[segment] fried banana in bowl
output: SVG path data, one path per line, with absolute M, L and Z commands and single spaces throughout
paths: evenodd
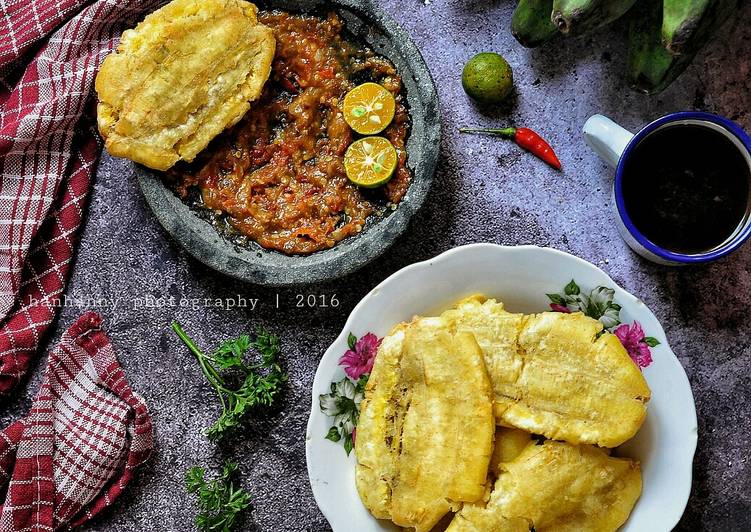
M 470 332 L 482 349 L 496 402 L 500 384 L 513 384 L 506 396 L 519 398 L 519 420 L 530 419 L 552 429 L 561 428 L 584 437 L 581 421 L 593 416 L 589 412 L 612 413 L 613 419 L 594 417 L 601 441 L 621 439 L 636 430 L 634 437 L 616 447 L 560 442 L 530 429 L 512 429 L 507 421 L 497 420 L 495 449 L 488 470 L 488 487 L 480 500 L 462 505 L 463 517 L 468 517 L 469 506 L 485 509 L 495 487 L 500 463 L 513 462 L 520 447 L 532 442 L 540 449 L 546 441 L 602 451 L 595 458 L 627 458 L 626 481 L 606 482 L 593 499 L 612 515 L 602 522 L 598 512 L 589 511 L 592 522 L 582 524 L 582 529 L 609 532 L 671 531 L 680 520 L 691 490 L 691 469 L 697 438 L 697 425 L 691 386 L 656 317 L 641 300 L 616 285 L 605 273 L 575 257 L 557 251 L 526 246 L 509 248 L 486 244 L 455 249 L 437 258 L 407 268 L 377 287 L 356 307 L 337 340 L 326 353 L 315 379 L 314 401 L 341 378 L 341 357 L 350 347 L 348 333 L 370 333 L 386 338 L 396 323 L 409 328 L 413 316 L 440 316 L 449 321 L 450 333 Z M 306 450 L 315 498 L 335 531 L 384 532 L 398 529 L 393 523 L 375 518 L 363 502 L 353 480 L 357 463 L 325 438 L 334 419 L 318 408 L 311 412 Z M 536 528 L 556 529 L 550 517 L 525 511 L 521 521 L 515 512 L 484 514 L 485 521 L 463 522 L 466 532 L 524 530 L 533 522 Z M 526 502 L 553 512 L 568 492 L 566 485 L 553 498 L 543 488 Z M 572 484 L 598 483 L 600 466 L 571 468 L 579 473 L 570 477 Z M 529 471 L 524 481 L 544 484 L 551 471 L 541 467 Z M 600 395 L 613 385 L 626 402 L 626 410 Z M 568 408 L 561 400 L 559 386 L 570 393 L 577 406 Z M 444 532 L 457 513 L 445 515 L 433 532 Z M 622 350 L 606 343 L 613 333 L 629 356 L 621 358 Z M 608 496 L 631 501 L 638 496 L 636 504 L 610 504 Z M 615 426 L 623 412 L 636 414 L 623 419 L 629 430 Z M 642 486 L 639 494 L 632 479 L 638 466 Z M 516 379 L 530 369 L 535 369 L 523 386 Z M 463 373 L 455 371 L 455 386 L 463 386 Z M 546 418 L 564 405 L 565 416 Z M 498 297 L 498 302 L 482 295 L 467 299 L 473 292 Z M 546 405 L 540 399 L 553 396 L 557 401 Z M 577 312 L 584 311 L 592 320 L 583 320 Z M 604 368 L 611 368 L 605 378 L 600 377 Z M 555 362 L 565 371 L 559 376 Z M 559 316 L 541 311 L 550 308 Z M 563 473 L 567 465 L 555 466 Z M 353 452 L 358 453 L 359 437 Z
M 459 302 L 454 308 L 444 312 L 443 317 L 452 322 L 457 330 L 473 333 L 483 351 L 494 392 L 494 409 L 498 424 L 518 428 L 553 439 L 566 441 L 573 444 L 594 444 L 604 447 L 617 447 L 634 436 L 644 422 L 651 393 L 642 374 L 618 339 L 604 329 L 601 323 L 580 313 L 571 314 L 548 312 L 531 315 L 508 313 L 500 302 L 480 296 L 473 296 Z
M 257 6 L 243 0 L 174 0 L 148 16 L 133 29 L 124 32 L 116 51 L 104 59 L 94 85 L 98 96 L 97 123 L 107 149 L 112 155 L 128 158 L 156 170 L 167 170 L 180 160 L 192 161 L 218 133 L 239 121 L 248 110 L 251 102 L 258 98 L 270 73 L 275 50 L 275 40 L 271 29 L 257 22 Z
M 418 532 L 429 532 L 448 512 L 458 510 L 463 502 L 477 501 L 485 495 L 487 474 L 492 451 L 495 426 L 492 410 L 491 389 L 481 350 L 471 333 L 451 332 L 446 321 L 440 318 L 420 318 L 410 324 L 399 325 L 383 340 L 371 375 L 367 385 L 358 423 L 356 451 L 357 463 L 355 476 L 357 489 L 364 504 L 376 518 L 390 519 L 399 526 L 414 528 Z M 456 374 L 462 375 L 461 385 L 457 385 Z
M 642 485 L 641 471 L 638 462 L 629 459 L 612 457 L 605 450 L 589 445 L 576 446 L 564 442 L 546 441 L 540 444 L 530 440 L 520 453 L 517 448 L 516 455 L 507 453 L 491 474 L 496 480 L 487 502 L 467 504 L 456 514 L 446 532 L 512 532 L 533 530 L 540 532 L 610 532 L 617 530 L 628 518 L 641 493 Z M 508 437 L 507 429 L 501 429 L 497 437 L 496 448 Z
M 617 530 L 628 517 L 641 493 L 641 472 L 638 462 L 610 456 L 610 450 L 631 438 L 644 422 L 650 391 L 639 370 L 615 336 L 605 331 L 601 323 L 580 313 L 517 314 L 506 311 L 502 303 L 477 294 L 463 300 L 439 316 L 399 324 L 383 339 L 363 399 L 356 446 L 356 485 L 362 501 L 374 516 L 420 532 L 429 530 L 450 512 L 457 512 L 446 529 L 450 532 L 525 532 L 530 530 L 606 532 Z M 498 423 L 491 454 L 488 445 L 494 430 L 488 426 L 487 411 L 492 403 L 491 423 Z

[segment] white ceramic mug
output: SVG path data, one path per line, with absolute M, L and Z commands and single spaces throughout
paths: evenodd
M 588 143 L 603 161 L 616 169 L 613 191 L 613 203 L 615 207 L 618 226 L 621 236 L 634 251 L 645 258 L 656 263 L 674 266 L 709 262 L 724 256 L 736 250 L 751 237 L 751 216 L 747 216 L 744 222 L 726 242 L 716 248 L 706 252 L 695 254 L 682 254 L 658 246 L 635 227 L 624 205 L 623 184 L 625 163 L 636 145 L 643 139 L 654 132 L 668 125 L 697 125 L 710 128 L 723 134 L 733 143 L 744 156 L 751 172 L 751 137 L 738 125 L 732 121 L 723 117 L 703 112 L 681 112 L 668 115 L 649 124 L 634 134 L 602 115 L 594 115 L 588 119 L 583 128 L 583 133 Z

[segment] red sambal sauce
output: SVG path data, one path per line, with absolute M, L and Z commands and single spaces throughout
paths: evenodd
M 368 216 L 374 212 L 376 206 L 345 176 L 343 154 L 356 137 L 343 118 L 341 102 L 348 91 L 364 81 L 376 81 L 393 93 L 397 101 L 395 119 L 382 134 L 391 141 L 398 153 L 398 164 L 392 180 L 369 196 L 382 196 L 385 202 L 397 204 L 405 194 L 412 176 L 406 165 L 406 143 L 410 122 L 402 93 L 402 81 L 393 65 L 367 48 L 346 38 L 342 21 L 334 14 L 322 17 L 272 11 L 259 13 L 259 21 L 275 30 L 276 52 L 270 77 L 260 98 L 238 124 L 218 137 L 192 164 L 176 166 L 169 174 L 179 196 L 187 200 L 191 188 L 197 187 L 201 194 L 202 206 L 224 217 L 233 230 L 268 248 L 291 254 L 305 254 L 332 247 L 339 241 L 361 231 Z

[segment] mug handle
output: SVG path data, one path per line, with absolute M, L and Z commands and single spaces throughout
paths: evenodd
M 586 122 L 583 128 L 583 133 L 587 142 L 602 160 L 614 168 L 617 167 L 619 161 L 626 148 L 634 136 L 633 134 L 610 119 L 600 114 L 597 114 L 590 117 Z

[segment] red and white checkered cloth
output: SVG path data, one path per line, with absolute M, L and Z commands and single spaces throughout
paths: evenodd
M 102 318 L 90 311 L 82 316 L 63 336 L 59 345 L 50 355 L 44 380 L 29 414 L 0 433 L 0 493 L 7 482 L 8 488 L 4 504 L 0 506 L 0 532 L 50 532 L 68 529 L 87 521 L 116 499 L 133 477 L 134 470 L 150 456 L 153 446 L 153 430 L 150 416 L 144 401 L 132 392 L 107 337 L 100 327 Z
M 95 75 L 102 60 L 113 47 L 122 31 L 133 26 L 161 2 L 156 0 L 0 0 L 0 395 L 8 394 L 24 376 L 45 332 L 55 316 L 59 298 L 66 284 L 100 149 L 100 141 L 95 129 L 93 87 Z
M 93 113 L 93 83 L 98 67 L 123 30 L 136 24 L 160 0 L 0 0 L 0 395 L 9 394 L 25 375 L 55 314 L 68 277 L 100 149 Z M 130 481 L 136 467 L 148 458 L 154 445 L 151 418 L 142 399 L 132 393 L 106 335 L 100 330 L 101 317 L 87 312 L 67 332 L 49 358 L 45 377 L 29 415 L 0 432 L 0 527 L 0 532 L 51 532 L 79 525 L 112 503 Z

